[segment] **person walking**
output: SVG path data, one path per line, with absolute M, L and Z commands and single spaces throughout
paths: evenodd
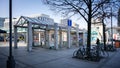
M 96 45 L 97 50 L 96 51 L 98 59 L 100 58 L 99 54 L 100 48 L 99 49 L 100 45 L 100 41 L 98 37 L 96 41 L 97 47 Z
M 96 43 L 98 46 L 100 43 L 100 41 L 98 37 Z

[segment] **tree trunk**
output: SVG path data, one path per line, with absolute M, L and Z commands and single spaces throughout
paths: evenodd
M 102 20 L 103 26 L 103 36 L 104 46 L 104 50 L 106 50 L 106 38 L 105 31 L 105 27 L 104 20 Z
M 88 20 L 88 29 L 87 42 L 87 57 L 90 58 L 91 54 L 90 53 L 91 41 L 91 20 L 92 14 L 91 16 L 92 8 L 92 4 L 91 0 L 89 0 L 89 4 L 88 9 L 89 9 Z

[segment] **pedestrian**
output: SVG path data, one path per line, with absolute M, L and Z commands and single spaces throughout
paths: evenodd
M 96 43 L 98 46 L 100 43 L 100 41 L 98 37 Z
M 96 51 L 98 59 L 99 59 L 100 55 L 99 54 L 100 47 L 99 49 L 100 43 L 100 42 L 99 38 L 97 38 L 96 43 L 97 44 L 96 48 L 97 50 Z

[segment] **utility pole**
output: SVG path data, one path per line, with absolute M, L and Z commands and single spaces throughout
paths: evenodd
M 111 9 L 111 43 L 113 47 L 113 28 L 112 25 L 113 27 L 112 18 L 112 6 Z
M 9 54 L 7 62 L 7 68 L 15 68 L 15 61 L 13 56 L 12 55 L 12 0 L 9 0 L 9 34 L 10 38 L 9 43 Z

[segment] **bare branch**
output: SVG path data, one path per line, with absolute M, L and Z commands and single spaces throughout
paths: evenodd
M 49 5 L 54 9 L 51 10 L 56 11 L 57 14 L 58 12 L 64 14 L 64 16 L 70 15 L 70 17 L 77 14 L 81 14 L 79 15 L 84 18 L 86 22 L 88 22 L 88 18 L 89 12 L 88 14 L 89 8 L 89 0 L 43 0 L 47 2 L 45 3 Z M 119 6 L 118 5 L 120 6 L 120 0 L 91 0 L 92 4 L 92 11 L 91 9 L 92 17 L 91 15 L 92 18 L 97 17 L 103 17 L 105 13 L 106 14 L 108 12 L 107 9 L 109 8 L 109 4 L 115 5 Z M 102 10 L 102 5 L 104 10 L 103 12 Z M 112 6 L 112 7 L 116 7 L 117 8 L 116 6 Z M 113 14 L 117 11 L 115 10 L 114 9 L 115 12 Z

